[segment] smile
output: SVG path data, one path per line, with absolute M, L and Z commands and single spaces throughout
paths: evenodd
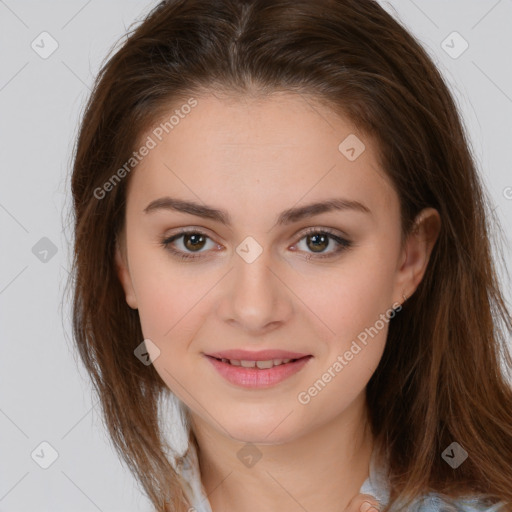
M 252 368 L 267 369 L 287 363 L 296 361 L 298 359 L 276 359 L 256 361 L 252 360 L 245 360 L 227 359 L 223 358 L 221 359 L 215 358 L 217 359 L 222 361 L 222 362 L 231 364 L 233 366 L 241 366 L 247 368 Z
M 279 384 L 301 370 L 313 356 L 310 355 L 294 359 L 288 358 L 284 359 L 250 360 L 219 358 L 207 355 L 206 357 L 216 371 L 226 380 L 232 384 L 240 387 L 256 389 L 267 388 Z

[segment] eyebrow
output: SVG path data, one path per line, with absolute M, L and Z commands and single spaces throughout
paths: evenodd
M 371 210 L 361 202 L 340 198 L 334 198 L 327 200 L 285 210 L 279 215 L 275 224 L 279 226 L 286 225 L 296 222 L 308 217 L 332 211 L 340 211 L 351 210 L 372 215 Z M 167 210 L 181 212 L 213 220 L 231 228 L 232 223 L 231 216 L 227 211 L 191 201 L 174 198 L 166 196 L 153 201 L 142 211 L 149 213 L 161 210 Z

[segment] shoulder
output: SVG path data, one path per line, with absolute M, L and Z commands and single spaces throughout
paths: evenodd
M 460 498 L 453 501 L 448 501 L 436 494 L 428 494 L 415 502 L 416 506 L 413 508 L 414 512 L 504 512 L 504 503 L 502 502 L 494 505 L 490 505 L 486 502 L 478 497 L 474 497 Z
M 451 500 L 443 497 L 437 493 L 431 492 L 417 498 L 407 512 L 506 512 L 505 503 L 501 502 L 494 505 L 490 505 L 479 496 L 468 496 Z M 387 462 L 385 458 L 378 458 L 378 453 L 374 451 L 371 458 L 369 476 L 363 484 L 359 493 L 372 495 L 383 505 L 388 505 L 390 498 L 389 482 L 387 477 L 388 471 Z M 389 511 L 392 512 L 399 507 L 393 505 Z

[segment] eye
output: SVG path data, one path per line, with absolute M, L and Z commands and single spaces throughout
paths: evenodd
M 298 246 L 304 239 L 306 248 L 301 250 L 305 252 L 310 250 L 313 252 L 306 256 L 306 260 L 313 259 L 332 258 L 352 246 L 352 242 L 336 234 L 328 229 L 311 228 L 300 238 Z M 182 260 L 191 260 L 203 257 L 202 252 L 208 252 L 208 250 L 203 251 L 209 239 L 213 246 L 220 247 L 219 245 L 212 242 L 209 236 L 197 229 L 192 229 L 188 230 L 183 230 L 176 234 L 162 240 L 160 244 L 174 256 Z M 334 245 L 334 249 L 324 254 L 325 249 Z M 181 248 L 176 248 L 175 243 L 181 239 Z
M 206 244 L 206 240 L 211 240 L 206 234 L 198 230 L 182 230 L 182 231 L 161 241 L 162 246 L 172 254 L 182 260 L 190 260 L 202 257 L 201 255 L 187 254 L 187 250 L 193 253 L 200 253 Z M 182 239 L 181 244 L 184 249 L 176 249 L 173 245 L 175 241 L 180 239 Z
M 304 244 L 307 250 L 312 250 L 313 254 L 308 254 L 306 257 L 307 260 L 314 259 L 331 258 L 337 256 L 338 254 L 352 246 L 352 242 L 336 234 L 332 231 L 328 229 L 310 228 L 300 240 L 299 245 L 302 240 L 306 240 Z M 324 253 L 329 246 L 334 246 L 334 250 Z

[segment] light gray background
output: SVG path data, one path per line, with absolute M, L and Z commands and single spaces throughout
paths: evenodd
M 142 17 L 157 2 L 138 0 L 91 0 L 43 1 L 0 0 L 0 122 L 1 162 L 0 214 L 1 230 L 0 300 L 2 357 L 0 361 L 0 512 L 54 512 L 141 511 L 152 510 L 148 501 L 137 488 L 134 480 L 119 462 L 104 433 L 85 373 L 73 356 L 70 346 L 69 302 L 62 299 L 69 266 L 72 231 L 65 225 L 70 204 L 69 177 L 72 151 L 80 113 L 102 59 L 131 23 Z M 508 243 L 512 237 L 512 174 L 511 170 L 512 100 L 511 44 L 512 0 L 396 0 L 382 4 L 405 23 L 428 50 L 454 91 L 468 128 L 477 161 L 505 231 Z M 30 455 L 45 440 L 58 451 L 58 459 L 47 469 L 40 468 Z M 58 48 L 47 60 L 40 57 L 30 45 L 45 30 L 58 42 Z M 455 30 L 470 44 L 467 50 L 454 60 L 442 47 L 443 40 L 456 53 L 463 41 L 447 37 Z M 55 255 L 45 254 L 32 249 L 44 236 L 51 240 L 57 251 Z M 510 303 L 510 283 L 502 273 L 507 295 Z M 504 257 L 510 263 L 512 253 L 508 245 Z

